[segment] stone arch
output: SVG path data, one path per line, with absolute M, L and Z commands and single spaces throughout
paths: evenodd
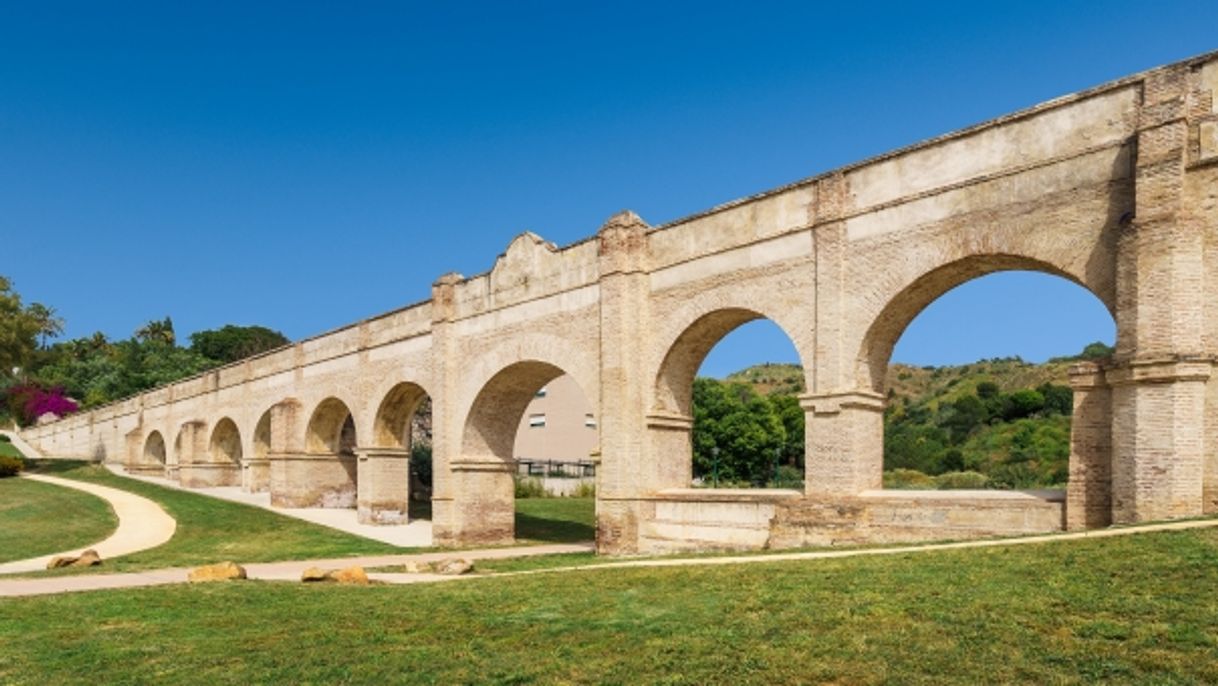
M 401 382 L 394 385 L 384 396 L 375 414 L 372 435 L 372 445 L 379 448 L 390 448 L 410 450 L 412 446 L 411 423 L 418 409 L 429 396 L 422 386 L 412 382 Z
M 525 359 L 513 362 L 500 369 L 482 384 L 462 422 L 459 454 L 448 465 L 455 488 L 451 526 L 465 538 L 481 544 L 498 544 L 512 542 L 515 536 L 515 500 L 513 475 L 516 468 L 513 451 L 520 419 L 539 389 L 569 371 L 553 363 L 536 359 Z M 578 386 L 580 379 L 572 374 Z
M 269 409 L 263 412 L 255 426 L 252 435 L 251 453 L 253 458 L 260 459 L 267 458 L 271 450 L 271 410 Z
M 573 377 L 595 410 L 599 412 L 599 395 L 595 392 L 599 387 L 599 351 L 594 347 L 582 347 L 564 338 L 548 334 L 524 334 L 511 337 L 501 345 L 479 356 L 476 362 L 462 376 L 455 405 L 459 408 L 457 416 L 463 420 L 470 415 L 478 397 L 495 376 L 517 363 L 534 362 L 550 365 Z
M 538 391 L 549 382 L 565 373 L 561 367 L 538 360 L 526 360 L 511 364 L 498 372 L 485 383 L 473 402 L 464 422 L 462 432 L 461 455 L 465 457 L 488 457 L 510 462 L 513 458 L 514 441 L 520 418 Z
M 217 464 L 226 464 L 241 465 L 243 454 L 240 432 L 235 422 L 227 416 L 219 420 L 214 426 L 209 443 L 209 457 L 211 462 Z
M 725 307 L 704 312 L 668 341 L 662 360 L 653 378 L 652 403 L 647 422 L 651 460 L 647 466 L 652 472 L 647 481 L 658 490 L 689 487 L 693 479 L 693 387 L 696 374 L 709 353 L 728 333 L 749 322 L 764 319 L 774 323 L 789 339 L 804 363 L 799 345 L 788 329 L 756 309 L 741 307 Z
M 165 441 L 160 431 L 155 430 L 150 433 L 145 442 L 143 450 L 143 460 L 145 465 L 159 465 L 163 467 L 167 464 L 167 453 Z
M 1039 272 L 1067 279 L 1090 292 L 1106 306 L 1115 319 L 1115 303 L 1087 283 L 1084 277 L 1074 274 L 1046 261 L 1026 256 L 1005 254 L 978 254 L 955 260 L 924 272 L 888 296 L 879 312 L 871 321 L 861 341 L 857 356 L 856 379 L 859 388 L 883 394 L 887 369 L 894 347 L 910 323 L 928 306 L 951 289 L 983 276 L 1002 271 L 1026 271 Z M 1118 327 L 1118 341 L 1122 335 Z
M 353 414 L 346 403 L 335 397 L 328 397 L 320 402 L 311 415 L 306 429 L 305 448 L 309 453 L 326 453 L 340 455 L 354 455 L 354 450 L 357 443 Z
M 680 332 L 665 339 L 667 343 L 663 356 L 655 375 L 652 408 L 652 412 L 671 413 L 686 417 L 692 417 L 692 384 L 700 366 L 710 352 L 723 338 L 742 325 L 755 320 L 765 319 L 775 324 L 788 338 L 800 356 L 801 363 L 805 362 L 797 340 L 788 329 L 774 319 L 755 309 L 742 307 L 726 307 L 706 312 L 686 324 Z M 805 374 L 810 367 L 804 364 Z

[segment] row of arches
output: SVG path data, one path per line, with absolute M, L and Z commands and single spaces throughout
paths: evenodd
M 448 474 L 455 488 L 468 487 L 479 491 L 478 517 L 497 521 L 498 531 L 487 538 L 511 537 L 513 448 L 520 420 L 537 391 L 559 376 L 573 372 L 588 397 L 587 381 L 597 382 L 577 353 L 565 356 L 557 344 L 528 356 L 471 376 L 476 392 L 466 406 L 450 448 Z M 750 322 L 767 319 L 787 336 L 803 366 L 807 388 L 815 388 L 814 370 L 806 353 L 816 344 L 804 321 L 784 310 L 718 301 L 716 306 L 677 326 L 653 363 L 648 415 L 669 421 L 644 449 L 654 464 L 643 467 L 643 490 L 690 487 L 692 480 L 693 381 L 713 348 L 731 332 Z M 392 387 L 378 402 L 371 423 L 357 422 L 350 405 L 338 396 L 325 397 L 303 413 L 300 436 L 279 436 L 276 451 L 292 451 L 317 460 L 332 459 L 347 465 L 349 499 L 328 500 L 330 506 L 352 506 L 361 473 L 353 467 L 358 452 L 399 459 L 414 447 L 413 419 L 430 396 L 420 384 L 403 381 Z M 884 378 L 895 344 L 915 316 L 945 292 L 961 284 L 993 272 L 1024 268 L 1063 277 L 1062 271 L 1034 261 L 1007 257 L 979 259 L 938 269 L 914 281 L 893 297 L 864 332 L 853 369 L 841 375 L 847 385 L 879 394 L 884 391 Z M 184 425 L 175 438 L 174 454 L 183 455 L 183 442 L 198 446 L 180 466 L 206 465 L 228 468 L 231 474 L 266 461 L 272 450 L 273 409 L 264 410 L 251 430 L 226 416 L 215 422 L 205 436 L 191 435 Z M 146 464 L 167 464 L 167 439 L 158 429 L 147 433 L 142 453 Z M 879 462 L 864 467 L 877 472 L 853 483 L 875 488 L 880 485 Z M 245 476 L 244 486 L 254 491 L 270 487 L 269 479 Z M 883 446 L 882 426 L 877 420 L 862 430 L 879 432 L 875 445 Z M 819 438 L 809 426 L 804 457 Z M 808 491 L 819 487 L 809 470 Z M 243 439 L 248 431 L 253 435 L 248 445 Z

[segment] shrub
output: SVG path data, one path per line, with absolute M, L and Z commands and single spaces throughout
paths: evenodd
M 804 485 L 804 474 L 802 469 L 788 465 L 781 465 L 777 468 L 775 477 L 769 485 L 774 488 L 802 489 Z
M 596 491 L 595 483 L 591 482 L 585 482 L 578 485 L 572 494 L 572 497 L 581 498 L 588 498 L 595 497 Z
M 17 475 L 24 467 L 24 463 L 20 458 L 8 456 L 0 456 L 0 478 L 12 477 Z
M 6 434 L 0 434 L 0 442 L 5 443 L 11 443 L 11 438 Z
M 988 487 L 990 480 L 988 476 L 974 471 L 952 471 L 934 477 L 935 486 L 940 489 L 980 489 Z
M 548 493 L 544 489 L 541 481 L 534 478 L 515 476 L 515 498 L 543 498 L 548 497 Z
M 883 473 L 883 487 L 893 489 L 932 489 L 937 486 L 934 478 L 918 470 L 903 468 L 897 468 Z

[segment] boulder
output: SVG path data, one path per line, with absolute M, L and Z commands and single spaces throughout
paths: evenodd
M 200 567 L 190 572 L 187 579 L 193 583 L 200 582 L 223 581 L 247 578 L 246 570 L 232 561 L 227 561 L 219 563 Z
M 321 582 L 328 581 L 328 572 L 317 567 L 310 567 L 303 571 L 301 578 L 301 582 Z
M 364 569 L 359 566 L 353 566 L 344 569 L 332 571 L 326 575 L 329 580 L 342 584 L 354 584 L 365 585 L 369 583 L 369 579 Z
M 46 569 L 52 569 L 70 567 L 84 567 L 101 565 L 102 561 L 99 555 L 95 550 L 90 549 L 85 551 L 78 556 L 57 556 L 51 559 L 47 564 Z
M 95 566 L 100 565 L 102 561 L 98 553 L 93 548 L 85 551 L 73 562 L 71 566 L 78 567 Z
M 465 559 L 452 558 L 443 560 L 434 564 L 434 571 L 439 574 L 450 575 L 461 575 L 471 572 L 474 568 L 473 562 Z

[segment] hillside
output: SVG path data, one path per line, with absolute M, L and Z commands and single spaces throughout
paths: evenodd
M 1096 342 L 1076 356 L 1057 358 L 1036 365 L 1017 358 L 996 358 L 963 365 L 921 367 L 897 363 L 890 365 L 887 378 L 888 407 L 885 413 L 885 484 L 890 487 L 978 487 L 1025 488 L 1063 485 L 1067 475 L 1072 397 L 1068 384 L 1068 367 L 1081 360 L 1105 357 L 1112 353 L 1108 346 Z M 743 384 L 760 396 L 774 399 L 803 393 L 803 371 L 798 365 L 769 363 L 749 367 L 726 377 L 724 384 Z

